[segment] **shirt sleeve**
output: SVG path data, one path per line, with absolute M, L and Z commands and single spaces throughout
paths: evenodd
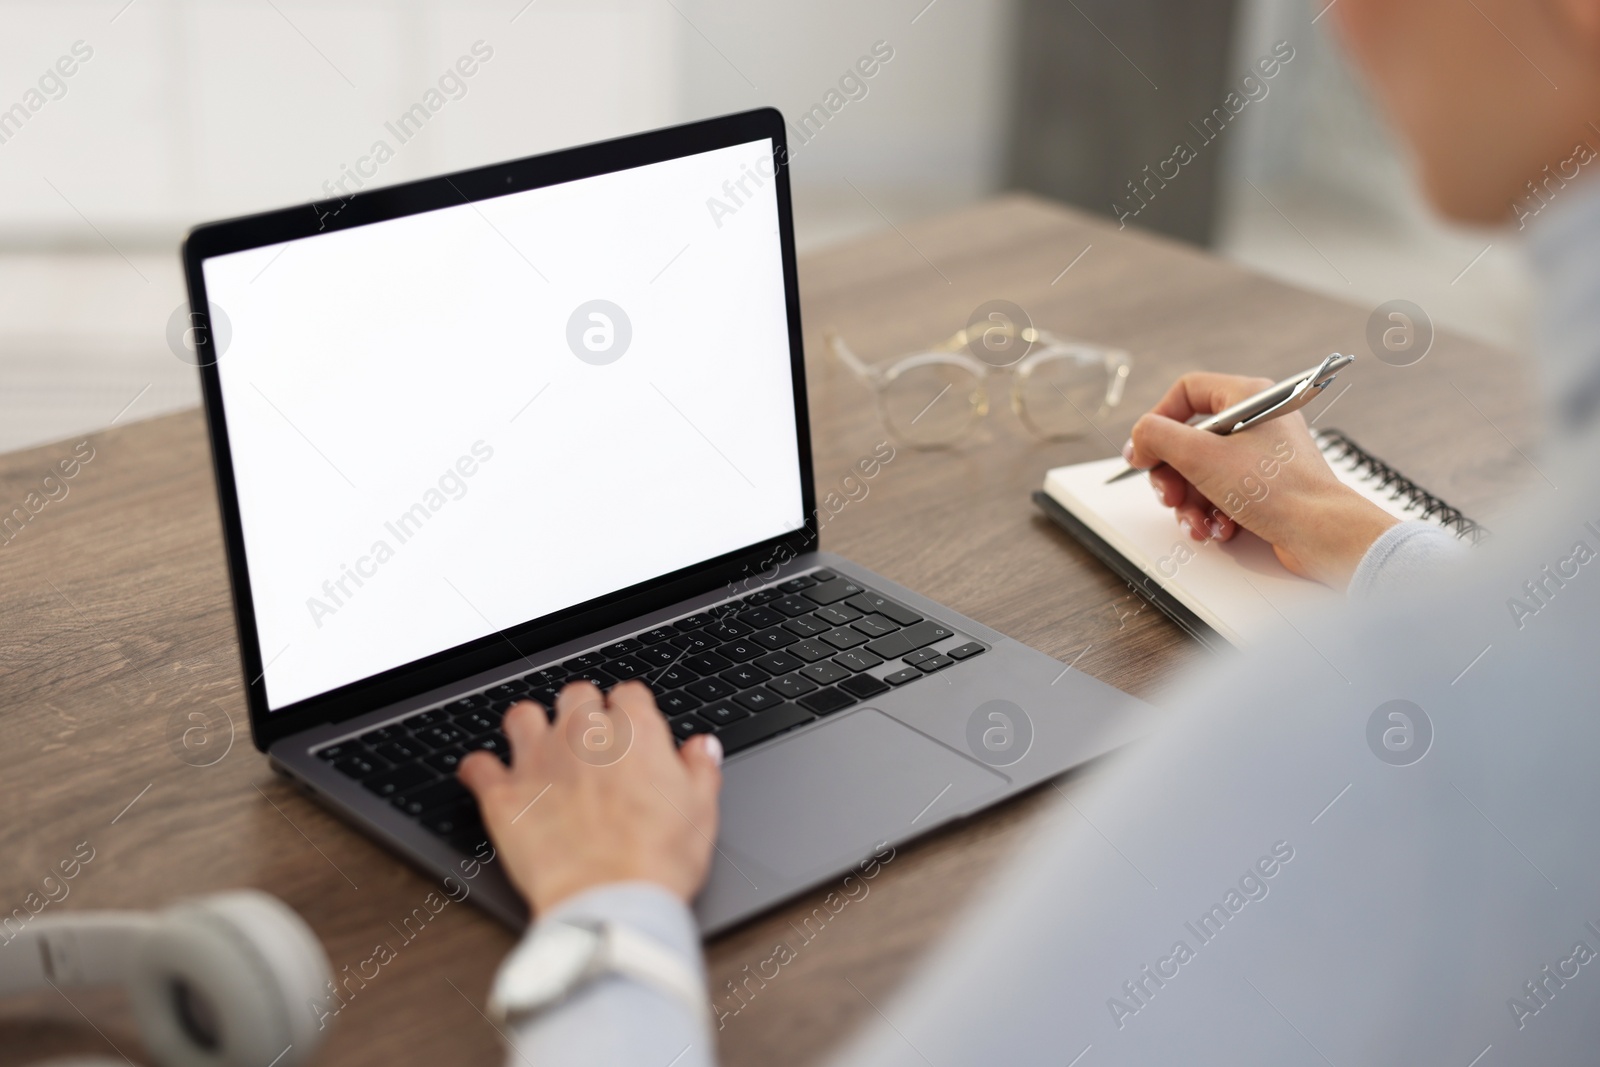
M 1349 585 L 1348 594 L 1351 600 L 1363 600 L 1400 589 L 1428 577 L 1463 557 L 1467 546 L 1446 529 L 1430 522 L 1414 520 L 1393 525 L 1371 545 L 1356 568 Z
M 675 997 L 639 982 L 613 975 L 593 982 L 556 1007 L 506 1027 L 504 1033 L 511 1046 L 506 1063 L 511 1066 L 581 1064 L 592 1067 L 652 1065 L 679 1067 L 714 1067 L 716 1060 L 708 1013 L 697 1014 Z M 687 906 L 662 887 L 643 881 L 600 886 L 571 898 L 539 921 L 615 922 L 654 939 L 680 959 L 705 984 L 705 973 L 697 928 Z

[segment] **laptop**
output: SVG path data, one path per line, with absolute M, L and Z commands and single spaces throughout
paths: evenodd
M 360 829 L 438 878 L 473 875 L 470 898 L 515 928 L 528 922 L 527 908 L 500 873 L 473 804 L 453 772 L 474 748 L 510 759 L 500 717 L 516 699 L 550 702 L 567 681 L 645 680 L 678 740 L 714 731 L 726 751 L 720 837 L 695 916 L 707 935 L 730 927 L 895 845 L 948 824 L 1128 742 L 1149 722 L 1144 704 L 852 561 L 819 550 L 784 120 L 769 108 L 451 174 L 195 228 L 183 249 L 254 741 L 273 766 Z M 857 475 L 894 478 L 891 443 L 860 457 Z

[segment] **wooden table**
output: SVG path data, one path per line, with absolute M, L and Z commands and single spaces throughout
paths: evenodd
M 1037 514 L 1027 496 L 1050 466 L 1112 454 L 1136 417 L 1183 371 L 1201 367 L 1282 377 L 1332 349 L 1362 353 L 1351 387 L 1322 425 L 1336 425 L 1470 512 L 1488 512 L 1534 474 L 1521 454 L 1533 433 L 1525 364 L 1501 351 L 1443 334 L 1420 364 L 1398 369 L 1368 358 L 1363 334 L 1370 309 L 1288 288 L 1195 251 L 1025 197 L 1008 197 L 809 257 L 801 269 L 820 496 L 883 436 L 867 389 L 825 355 L 824 331 L 839 330 L 866 359 L 884 359 L 943 339 L 988 299 L 1014 300 L 1042 327 L 1127 348 L 1136 362 L 1125 403 L 1094 437 L 1071 443 L 1042 444 L 1027 437 L 1001 398 L 979 437 L 952 454 L 901 450 L 869 487 L 824 527 L 824 545 L 1130 692 L 1160 701 L 1159 687 L 1205 653 Z M 9 913 L 82 841 L 95 855 L 52 909 L 159 906 L 179 896 L 250 884 L 281 895 L 316 928 L 336 969 L 363 959 L 430 890 L 430 882 L 277 779 L 250 743 L 202 415 L 191 411 L 90 435 L 95 458 L 8 543 L 0 546 L 0 857 L 0 907 Z M 725 985 L 790 941 L 798 956 L 723 1025 L 720 1050 L 724 1064 L 812 1063 L 880 1005 L 1060 790 L 1070 792 L 1082 774 L 1035 791 L 902 850 L 859 899 L 803 947 L 789 924 L 821 903 L 819 890 L 708 945 L 713 995 L 726 1011 L 738 1006 Z M 478 1010 L 512 934 L 470 907 L 450 906 L 343 1011 L 319 1063 L 499 1063 L 500 1040 Z M 119 996 L 51 993 L 0 1003 L 0 1064 L 72 1051 L 138 1055 L 138 1042 Z M 22 502 L 75 441 L 0 457 L 0 511 Z M 196 712 L 209 725 L 210 766 L 180 760 L 176 740 Z

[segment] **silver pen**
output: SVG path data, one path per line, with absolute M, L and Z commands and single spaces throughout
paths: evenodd
M 1292 376 L 1226 409 L 1192 424 L 1195 428 L 1220 435 L 1229 435 L 1303 408 L 1319 395 L 1335 378 L 1338 372 L 1354 362 L 1355 356 L 1333 353 L 1310 370 Z M 1107 485 L 1147 470 L 1130 466 L 1109 479 Z

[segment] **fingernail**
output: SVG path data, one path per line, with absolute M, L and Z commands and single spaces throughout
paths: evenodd
M 1215 539 L 1220 538 L 1222 531 L 1222 527 L 1220 521 L 1212 519 L 1207 523 L 1211 538 Z
M 1161 487 L 1152 483 L 1151 488 L 1157 500 L 1165 507 L 1165 498 L 1164 493 Z
M 1180 527 L 1184 532 L 1188 536 L 1192 539 L 1194 538 L 1194 529 L 1189 519 L 1182 519 L 1180 522 Z
M 715 735 L 706 734 L 705 751 L 715 765 L 721 767 L 724 756 L 723 745 Z
M 1133 443 L 1130 437 L 1122 447 L 1121 452 L 1122 457 L 1132 465 Z

